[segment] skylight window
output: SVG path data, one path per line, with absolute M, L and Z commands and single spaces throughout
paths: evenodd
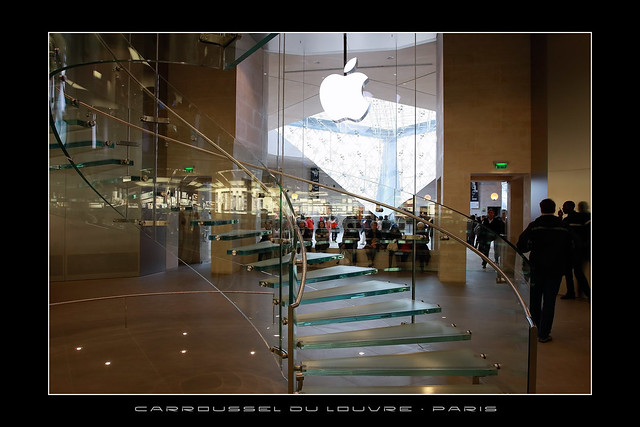
M 355 123 L 347 121 L 336 123 L 329 120 L 323 112 L 285 126 L 283 130 L 285 140 L 326 173 L 345 190 L 396 206 L 421 189 L 435 179 L 436 153 L 435 112 L 402 104 L 371 98 L 370 112 L 361 122 Z M 371 210 L 375 207 L 366 207 Z

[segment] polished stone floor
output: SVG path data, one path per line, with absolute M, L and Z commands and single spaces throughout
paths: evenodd
M 49 394 L 281 394 L 287 391 L 286 381 L 270 348 L 279 335 L 270 289 L 256 287 L 256 272 L 243 272 L 222 276 L 212 275 L 210 264 L 201 264 L 136 278 L 89 280 L 50 283 L 49 327 Z M 563 300 L 558 296 L 552 342 L 537 345 L 537 394 L 591 394 L 591 306 L 585 299 Z M 469 306 L 468 313 L 490 319 L 482 324 L 486 337 L 504 334 L 504 323 L 490 317 L 501 310 L 492 306 L 495 296 L 474 286 L 475 278 L 492 274 L 479 269 L 468 272 L 470 282 L 453 290 L 433 278 L 416 288 L 416 297 L 434 299 L 444 307 Z M 495 331 L 485 329 L 495 321 Z

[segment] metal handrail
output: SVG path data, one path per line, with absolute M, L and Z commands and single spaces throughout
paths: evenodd
M 315 182 L 279 171 L 274 171 L 265 166 L 258 166 L 247 162 L 239 161 L 217 144 L 177 114 L 167 105 L 158 100 L 167 110 L 183 121 L 184 124 L 217 149 L 221 154 L 216 154 L 231 161 L 241 168 L 244 172 L 258 183 L 267 191 L 265 184 L 245 167 L 248 166 L 267 171 L 269 173 L 273 173 L 313 185 L 317 185 L 337 192 L 346 195 L 364 200 L 403 214 L 417 221 L 422 222 L 429 226 L 434 228 L 464 245 L 490 264 L 505 280 L 511 287 L 515 293 L 527 318 L 530 319 L 531 315 L 521 295 L 513 283 L 503 271 L 492 261 L 473 246 L 457 236 L 432 223 L 430 223 L 419 217 L 409 212 L 401 210 L 395 207 L 375 200 L 370 198 L 316 182 Z M 123 67 L 130 76 L 132 78 L 151 95 L 155 97 L 154 94 L 149 91 L 124 67 Z M 84 106 L 99 113 L 106 114 L 86 104 Z M 292 205 L 285 191 L 284 192 L 291 207 Z M 302 252 L 306 257 L 306 253 L 302 247 Z M 106 48 L 108 48 L 107 44 L 103 42 Z
M 498 265 L 472 245 L 465 240 L 438 225 L 428 222 L 424 219 L 409 212 L 401 210 L 393 206 L 359 195 L 316 182 L 278 171 L 269 171 L 282 176 L 326 188 L 348 196 L 364 200 L 371 203 L 387 208 L 393 211 L 400 212 L 404 215 L 434 228 L 465 246 L 492 266 L 501 277 L 508 283 L 515 295 L 524 313 L 529 329 L 529 345 L 527 389 L 528 393 L 535 393 L 536 385 L 537 343 L 537 328 L 531 316 L 531 314 L 522 296 L 515 285 L 507 275 Z M 289 392 L 293 393 L 293 375 L 294 369 L 293 352 L 293 321 L 291 321 L 289 327 L 289 348 L 291 356 L 289 362 Z M 289 307 L 289 319 L 293 320 L 293 308 L 298 307 Z M 302 298 L 302 293 L 299 292 L 298 296 Z M 301 237 L 299 229 L 297 231 Z
M 304 291 L 306 283 L 307 267 L 307 260 L 306 249 L 304 245 L 304 241 L 300 229 L 295 222 L 295 217 L 292 213 L 291 217 L 293 221 L 293 225 L 299 240 L 300 244 L 300 251 L 302 258 L 301 262 L 302 268 L 302 274 L 295 301 L 288 306 L 291 308 L 296 308 L 300 305 Z M 292 262 L 292 265 L 295 266 L 296 262 Z M 294 250 L 293 256 L 295 253 L 295 247 Z M 292 255 L 292 259 L 296 259 L 293 257 Z M 296 243 L 294 240 L 294 244 Z
M 512 281 L 500 267 L 476 248 L 461 238 L 436 224 L 428 222 L 422 218 L 393 206 L 356 194 L 320 183 L 315 182 L 280 171 L 275 171 L 265 166 L 254 164 L 236 159 L 207 137 L 204 137 L 211 145 L 220 150 L 223 154 L 213 152 L 209 150 L 191 145 L 163 135 L 158 135 L 159 138 L 182 145 L 216 156 L 228 159 L 243 169 L 243 171 L 253 178 L 264 187 L 263 183 L 249 171 L 245 168 L 250 167 L 262 170 L 273 175 L 278 175 L 335 191 L 341 194 L 367 201 L 400 213 L 417 221 L 422 222 L 455 240 L 469 249 L 493 267 L 496 271 L 509 285 L 515 294 L 528 322 L 531 336 L 530 343 L 530 376 L 535 374 L 535 360 L 537 336 L 536 328 L 528 308 L 522 296 Z M 300 231 L 295 221 L 293 223 L 301 243 L 301 252 L 303 256 L 303 277 L 306 281 L 306 253 Z M 300 303 L 304 290 L 304 282 L 303 282 L 296 297 L 295 305 L 289 309 L 295 309 Z M 110 119 L 118 120 L 143 132 L 152 132 L 117 118 L 109 116 Z M 108 115 L 101 111 L 85 103 L 79 103 L 86 108 L 99 114 Z M 281 188 L 282 193 L 289 199 L 285 191 Z M 530 377 L 530 384 L 535 380 Z M 533 385 L 528 390 L 535 389 Z
M 274 171 L 265 166 L 260 166 L 236 159 L 200 131 L 185 120 L 168 106 L 158 99 L 162 106 L 181 120 L 189 128 L 218 150 L 219 154 L 162 135 L 156 134 L 158 138 L 168 140 L 201 151 L 228 159 L 241 168 L 245 173 L 266 190 L 268 190 L 264 183 L 246 168 L 251 167 L 262 170 L 270 174 L 274 174 L 321 187 L 352 197 L 360 199 L 400 213 L 416 221 L 424 223 L 429 226 L 452 238 L 479 256 L 493 267 L 500 276 L 509 284 L 516 296 L 524 312 L 526 319 L 529 324 L 530 335 L 530 379 L 529 390 L 534 389 L 535 369 L 535 356 L 537 331 L 529 310 L 522 296 L 514 284 L 504 271 L 494 262 L 465 240 L 435 224 L 428 222 L 424 219 L 414 214 L 364 196 L 356 194 L 320 183 L 312 181 L 279 171 Z M 301 233 L 292 210 L 291 221 L 300 242 L 302 261 L 302 276 L 295 300 L 289 304 L 290 321 L 288 326 L 290 337 L 288 345 L 289 347 L 290 383 L 292 382 L 293 370 L 292 350 L 294 345 L 292 337 L 295 322 L 293 320 L 293 310 L 299 306 L 303 296 L 306 283 L 307 265 L 306 251 Z M 107 116 L 111 119 L 119 120 L 143 132 L 156 133 L 109 115 L 93 106 L 80 102 L 86 108 L 99 114 Z M 135 80 L 146 91 L 155 98 L 154 94 L 149 91 L 129 72 L 131 78 Z M 293 206 L 286 192 L 281 187 L 281 192 L 286 196 L 289 206 Z M 68 157 L 69 161 L 73 164 L 72 158 Z M 292 256 L 295 256 L 295 248 Z M 295 268 L 295 262 L 291 263 Z M 70 98 L 67 94 L 63 96 Z M 83 174 L 78 171 L 83 178 Z M 533 371 L 533 380 L 531 377 Z
M 273 173 L 278 174 L 310 184 L 319 186 L 339 193 L 345 195 L 363 200 L 400 213 L 410 218 L 423 223 L 435 229 L 461 243 L 491 265 L 505 280 L 513 289 L 524 312 L 527 317 L 531 318 L 530 312 L 517 288 L 502 269 L 476 248 L 461 238 L 449 231 L 416 215 L 393 206 L 375 200 L 367 197 L 336 188 L 320 183 L 311 181 L 282 172 L 272 171 Z
M 289 301 L 287 315 L 287 350 L 286 355 L 287 359 L 287 371 L 288 391 L 289 395 L 294 393 L 295 377 L 296 367 L 294 354 L 295 350 L 295 310 L 301 303 L 306 285 L 307 265 L 307 255 L 303 237 L 296 221 L 294 212 L 291 201 L 285 190 L 281 187 L 280 189 L 291 209 L 290 222 L 292 224 L 297 240 L 294 236 L 289 266 Z M 297 247 L 299 241 L 300 248 L 302 271 L 295 299 L 293 299 L 293 286 L 298 282 L 297 271 Z

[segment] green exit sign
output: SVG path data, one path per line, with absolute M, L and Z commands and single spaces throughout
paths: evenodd
M 194 167 L 185 167 L 184 170 L 187 173 L 193 173 L 194 171 Z
M 506 169 L 508 165 L 508 163 L 506 162 L 494 162 L 494 165 L 495 169 Z

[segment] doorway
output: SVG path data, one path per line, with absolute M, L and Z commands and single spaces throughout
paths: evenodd
M 489 209 L 494 210 L 497 216 L 502 218 L 506 223 L 505 234 L 510 242 L 515 243 L 529 219 L 524 217 L 524 212 L 528 212 L 528 205 L 525 201 L 525 176 L 519 175 L 472 175 L 470 184 L 471 196 L 469 215 L 474 215 L 479 218 L 487 214 Z

